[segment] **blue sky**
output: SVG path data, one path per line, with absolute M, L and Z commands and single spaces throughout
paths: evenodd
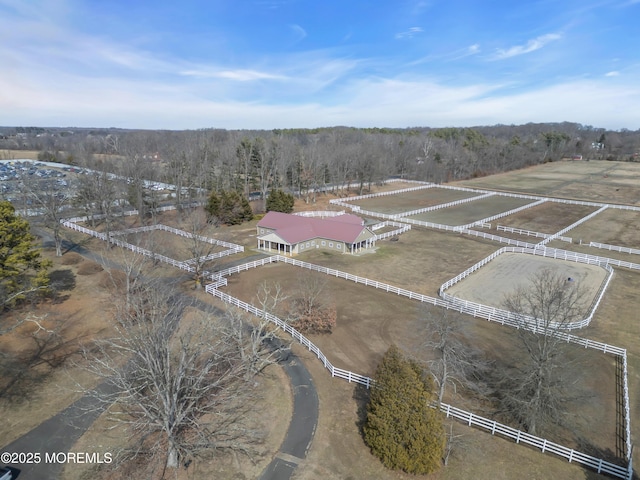
M 204 128 L 261 129 L 347 125 L 361 127 L 463 126 L 568 121 L 612 129 L 640 129 L 640 0 L 579 0 L 506 1 L 414 0 L 407 1 L 207 0 L 0 0 L 0 125 L 18 125 L 190 129 Z

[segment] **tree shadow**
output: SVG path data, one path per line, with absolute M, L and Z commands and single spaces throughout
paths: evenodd
M 71 269 L 62 269 L 60 270 L 56 270 L 49 273 L 51 296 L 53 303 L 61 303 L 68 299 L 70 295 L 62 295 L 59 293 L 73 290 L 76 286 L 76 276 Z
M 353 398 L 355 401 L 357 406 L 356 417 L 356 425 L 362 436 L 363 434 L 363 428 L 365 424 L 367 417 L 367 407 L 369 403 L 370 395 L 371 390 L 365 386 L 358 383 L 354 389 Z
M 578 439 L 579 443 L 578 449 L 583 453 L 616 465 L 626 468 L 628 464 L 624 458 L 622 458 L 609 448 L 602 448 L 594 445 L 585 439 Z M 586 476 L 584 478 L 596 480 L 602 478 L 603 474 L 599 474 L 591 468 L 583 466 Z M 638 477 L 635 472 L 632 479 L 637 479 Z

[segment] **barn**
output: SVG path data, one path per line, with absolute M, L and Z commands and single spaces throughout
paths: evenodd
M 345 253 L 356 253 L 375 246 L 375 235 L 370 228 L 366 227 L 363 220 L 358 216 L 350 214 L 345 214 L 327 218 L 306 217 L 276 212 L 269 212 L 257 223 L 257 236 L 258 248 L 286 255 L 294 255 L 310 249 L 327 249 Z

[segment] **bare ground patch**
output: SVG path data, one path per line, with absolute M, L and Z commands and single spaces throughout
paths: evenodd
M 585 306 L 591 305 L 600 287 L 609 273 L 599 266 L 561 260 L 533 255 L 507 252 L 502 254 L 448 289 L 446 293 L 462 299 L 504 309 L 504 301 L 507 296 L 513 294 L 519 288 L 527 288 L 531 283 L 531 278 L 545 268 L 551 269 L 556 273 L 567 279 L 571 279 L 571 285 L 583 290 Z

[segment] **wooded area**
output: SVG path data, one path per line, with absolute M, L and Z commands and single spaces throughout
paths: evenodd
M 111 171 L 127 176 L 134 186 L 143 179 L 176 184 L 176 201 L 199 190 L 234 190 L 252 199 L 265 198 L 270 189 L 279 188 L 301 196 L 311 203 L 320 190 L 358 182 L 361 190 L 367 185 L 392 176 L 410 179 L 443 182 L 487 175 L 565 158 L 587 161 L 592 160 L 640 161 L 640 131 L 612 131 L 567 122 L 555 123 L 455 128 L 362 129 L 343 127 L 262 131 L 209 129 L 185 131 L 156 131 L 105 129 L 77 129 L 0 127 L 0 155 L 6 158 L 20 158 L 20 150 L 39 150 L 39 158 Z

